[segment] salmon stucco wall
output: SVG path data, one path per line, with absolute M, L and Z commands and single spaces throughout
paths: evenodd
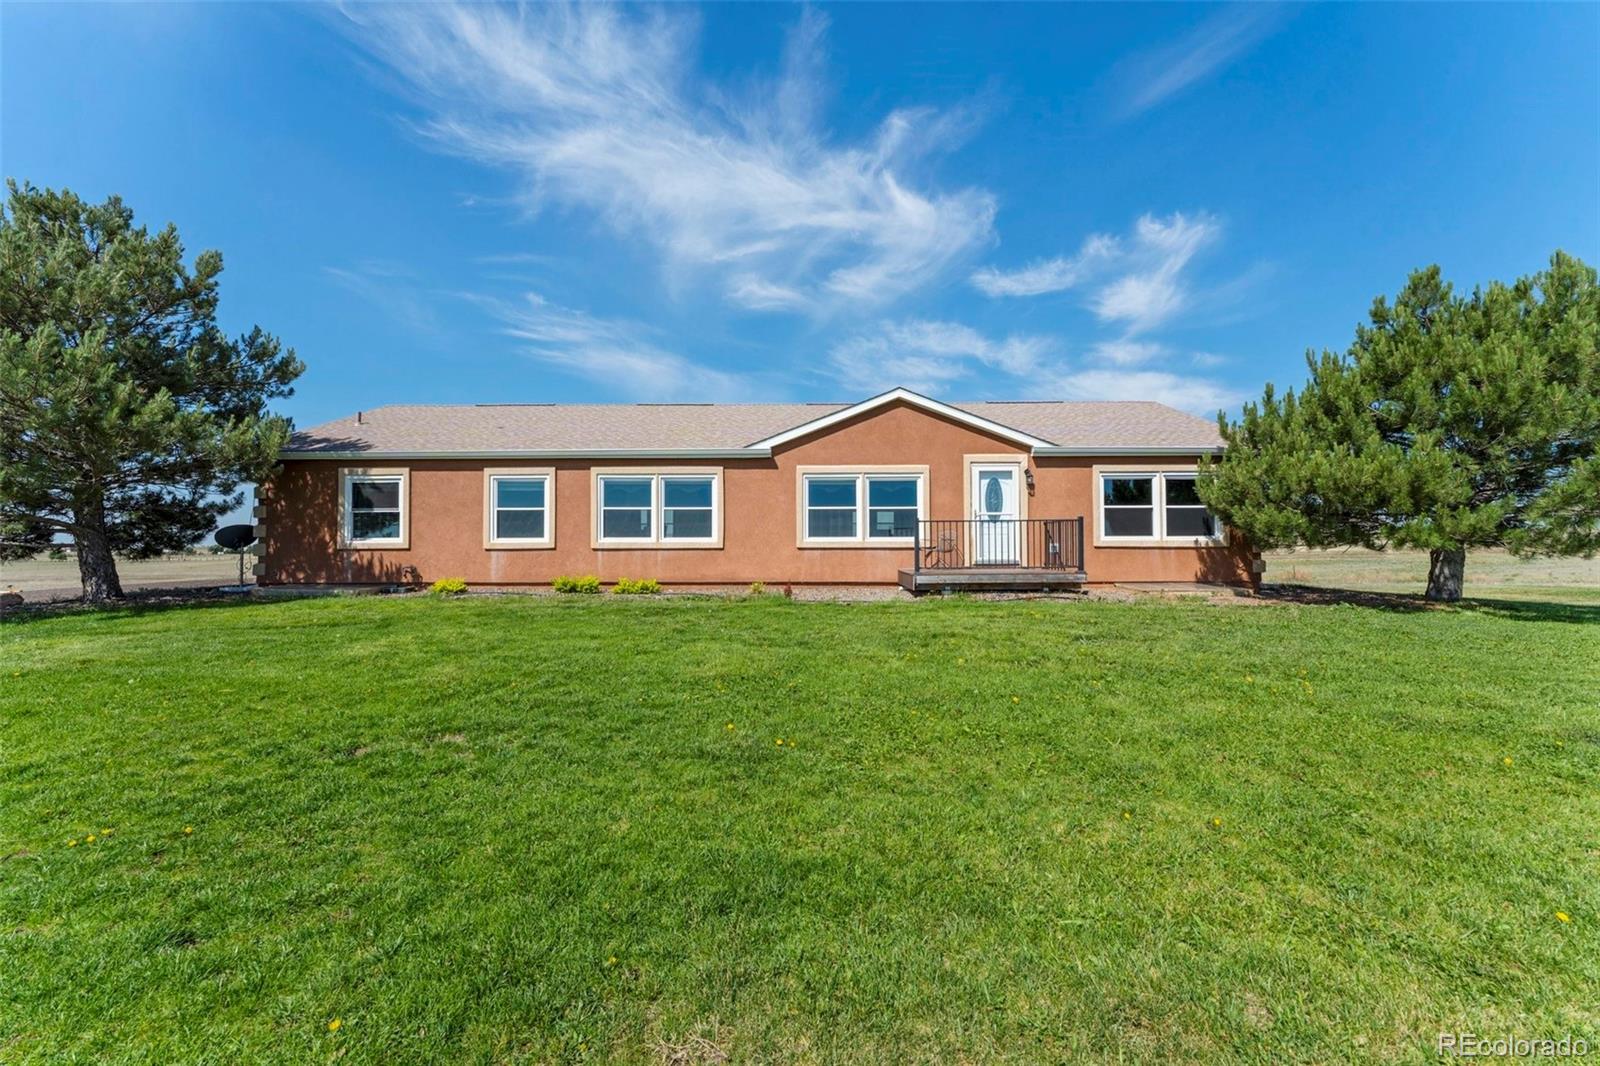
M 1022 504 L 1027 517 L 1084 517 L 1093 524 L 1093 468 L 1097 462 L 1128 464 L 1128 459 L 1030 459 L 1025 448 L 908 405 L 896 403 L 780 448 L 768 459 L 659 460 L 288 460 L 261 490 L 264 532 L 263 584 L 368 584 L 459 577 L 474 585 L 539 585 L 565 574 L 595 574 L 608 583 L 622 577 L 654 577 L 669 585 L 767 584 L 890 584 L 912 560 L 909 546 L 802 547 L 798 544 L 799 467 L 923 466 L 928 469 L 928 518 L 965 518 L 968 459 L 1010 457 L 1033 466 L 1036 485 Z M 593 470 L 642 469 L 721 469 L 723 510 L 721 547 L 597 548 L 593 542 Z M 1226 547 L 1095 547 L 1087 535 L 1085 570 L 1091 582 L 1176 581 L 1249 582 L 1249 551 L 1238 539 Z M 531 466 L 554 469 L 554 545 L 547 549 L 485 547 L 485 467 Z M 404 549 L 348 549 L 339 547 L 340 469 L 359 466 L 405 469 L 408 479 L 408 539 Z

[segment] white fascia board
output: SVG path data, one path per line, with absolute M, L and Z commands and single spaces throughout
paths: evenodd
M 1050 442 L 903 388 L 896 388 L 853 405 L 801 424 L 776 435 L 753 442 L 750 448 L 772 448 L 820 431 L 888 404 L 900 401 L 1024 446 L 1035 449 L 1048 446 Z
M 279 453 L 279 460 L 408 460 L 453 459 L 459 460 L 502 459 L 706 459 L 770 458 L 770 449 L 748 447 L 729 449 L 568 449 L 445 451 L 400 451 L 366 450 L 346 451 L 284 450 Z
M 1034 448 L 1034 455 L 1046 457 L 1087 456 L 1185 456 L 1220 455 L 1224 450 L 1222 446 L 1202 447 L 1108 446 L 1052 446 Z

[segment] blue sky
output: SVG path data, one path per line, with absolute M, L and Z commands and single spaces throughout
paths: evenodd
M 190 250 L 223 250 L 223 320 L 235 332 L 257 322 L 295 347 L 309 368 L 284 409 L 303 426 L 388 402 L 855 399 L 899 383 L 948 399 L 1153 398 L 1204 413 L 1303 379 L 1305 348 L 1346 345 L 1375 294 L 1394 292 L 1412 268 L 1435 261 L 1464 286 L 1537 270 L 1557 247 L 1600 261 L 1600 5 L 1233 7 L 1166 5 L 539 7 L 231 4 L 6 4 L 0 8 L 0 170 L 97 199 L 119 192 L 147 225 L 176 222 Z

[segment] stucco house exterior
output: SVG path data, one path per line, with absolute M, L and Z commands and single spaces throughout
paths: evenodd
M 1240 535 L 1217 524 L 1193 494 L 1196 464 L 1222 447 L 1214 424 L 1152 402 L 992 402 L 951 404 L 897 389 L 854 404 L 407 405 L 381 408 L 295 433 L 273 478 L 258 489 L 256 574 L 260 584 L 384 584 L 461 577 L 474 586 L 539 586 L 561 575 L 655 578 L 670 587 L 749 585 L 901 585 L 916 591 L 968 587 L 1034 589 L 1135 582 L 1254 583 L 1256 558 Z

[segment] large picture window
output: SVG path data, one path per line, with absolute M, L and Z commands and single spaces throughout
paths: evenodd
M 341 472 L 343 524 L 342 535 L 346 546 L 401 547 L 406 546 L 406 476 L 404 472 L 348 470 Z
M 1187 542 L 1222 539 L 1222 527 L 1201 501 L 1196 490 L 1196 474 L 1192 472 L 1107 472 L 1100 473 L 1100 520 L 1099 537 L 1102 541 Z
M 802 502 L 801 543 L 819 545 L 911 542 L 922 511 L 925 477 L 922 473 L 833 471 L 804 473 L 801 484 Z
M 716 546 L 720 544 L 720 471 L 660 473 L 624 472 L 597 474 L 597 545 Z

